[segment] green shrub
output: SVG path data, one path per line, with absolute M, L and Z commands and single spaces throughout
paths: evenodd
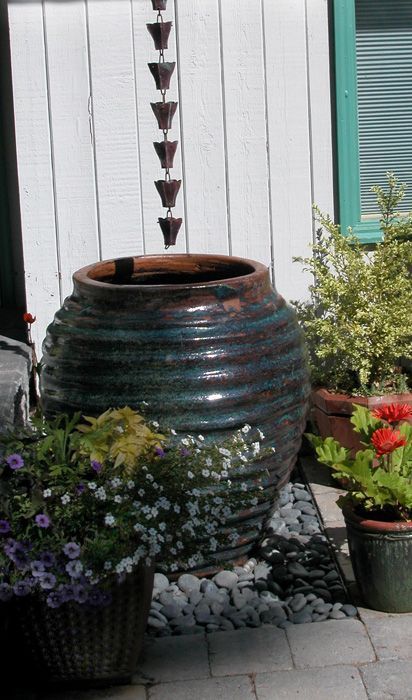
M 401 217 L 395 212 L 403 197 L 405 188 L 392 173 L 388 173 L 388 187 L 386 191 L 378 187 L 374 188 L 381 215 L 382 240 L 368 251 L 350 230 L 344 236 L 328 215 L 324 215 L 315 207 L 316 217 L 322 227 L 317 231 L 312 257 L 294 259 L 314 275 L 314 284 L 310 286 L 311 299 L 307 302 L 293 302 L 307 339 L 313 384 L 325 386 L 332 391 L 341 391 L 354 395 L 366 395 L 408 391 L 408 376 L 400 364 L 400 357 L 412 357 L 412 216 Z

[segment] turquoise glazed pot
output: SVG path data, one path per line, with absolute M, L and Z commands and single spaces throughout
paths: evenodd
M 383 522 L 360 517 L 348 505 L 343 512 L 347 529 L 349 549 L 355 577 L 360 593 L 366 605 L 374 609 L 390 613 L 401 613 L 412 612 L 412 521 Z
M 258 262 L 227 256 L 197 255 L 162 255 L 137 257 L 101 262 L 82 269 L 74 274 L 74 290 L 50 325 L 43 345 L 42 400 L 46 415 L 79 410 L 86 414 L 98 414 L 110 407 L 127 405 L 138 408 L 142 401 L 148 402 L 147 414 L 152 418 L 183 433 L 204 434 L 206 438 L 220 438 L 247 423 L 263 432 L 266 444 L 276 448 L 273 457 L 250 465 L 250 479 L 263 474 L 268 498 L 252 513 L 244 514 L 245 546 L 257 537 L 256 524 L 261 522 L 272 506 L 274 489 L 287 481 L 295 462 L 306 420 L 309 386 L 302 336 L 293 310 L 271 286 L 268 269 Z

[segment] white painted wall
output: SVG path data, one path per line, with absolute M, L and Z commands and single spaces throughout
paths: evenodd
M 174 22 L 167 60 L 179 60 L 167 98 L 180 101 L 170 138 L 180 140 L 173 176 L 184 179 L 174 214 L 185 218 L 176 246 L 168 252 L 211 252 L 256 258 L 271 267 L 278 290 L 288 299 L 306 297 L 308 279 L 292 261 L 293 255 L 306 255 L 313 236 L 312 201 L 333 215 L 332 158 L 327 0 L 169 0 L 165 18 Z M 149 0 L 8 0 L 21 214 L 28 309 L 39 318 L 33 329 L 38 345 L 53 315 L 70 291 L 73 271 L 98 259 L 164 251 L 157 217 L 165 215 L 152 181 L 163 178 L 152 143 L 162 137 L 149 104 L 160 99 L 146 64 L 158 59 L 145 24 L 156 20 Z

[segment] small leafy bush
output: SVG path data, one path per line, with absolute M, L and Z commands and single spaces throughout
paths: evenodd
M 400 364 L 401 356 L 412 358 L 412 217 L 398 217 L 395 212 L 404 195 L 404 188 L 392 174 L 388 174 L 388 191 L 375 187 L 381 215 L 382 239 L 369 252 L 350 231 L 345 236 L 328 216 L 323 215 L 315 208 L 316 215 L 321 227 L 317 232 L 312 257 L 294 259 L 314 275 L 314 283 L 310 288 L 310 302 L 294 302 L 307 341 L 313 384 L 333 390 L 356 395 L 369 395 L 408 392 L 409 378 Z

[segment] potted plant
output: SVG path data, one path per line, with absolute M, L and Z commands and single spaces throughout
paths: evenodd
M 362 406 L 356 406 L 351 421 L 362 442 L 363 448 L 352 458 L 349 451 L 331 437 L 308 436 L 315 448 L 319 461 L 334 470 L 333 476 L 347 479 L 348 493 L 340 497 L 337 502 L 343 511 L 347 530 L 349 549 L 357 584 L 363 599 L 370 607 L 387 612 L 412 612 L 412 426 L 406 421 L 412 417 L 412 406 L 405 404 L 388 404 L 372 411 Z
M 125 408 L 107 411 L 96 418 L 58 416 L 50 422 L 39 417 L 25 429 L 1 438 L 0 491 L 0 605 L 12 605 L 19 624 L 29 642 L 31 652 L 49 680 L 88 681 L 122 679 L 132 676 L 142 643 L 151 598 L 154 559 L 164 561 L 171 571 L 202 564 L 205 557 L 219 557 L 219 550 L 227 540 L 236 542 L 239 536 L 229 523 L 234 514 L 259 502 L 257 482 L 251 485 L 244 478 L 250 457 L 260 453 L 260 438 L 247 426 L 220 443 L 205 441 L 201 435 L 177 438 L 175 431 L 159 433 L 157 424 L 149 423 L 138 412 Z
M 313 386 L 312 402 L 315 421 L 322 436 L 332 435 L 349 448 L 356 449 L 361 447 L 349 421 L 355 403 L 371 408 L 395 402 L 412 404 L 410 375 L 401 357 L 412 357 L 412 326 L 411 319 L 412 297 L 412 216 L 398 217 L 394 212 L 404 196 L 404 186 L 399 184 L 395 176 L 389 172 L 387 192 L 376 186 L 377 201 L 381 214 L 382 239 L 368 251 L 350 231 L 345 236 L 328 216 L 324 216 L 315 208 L 321 227 L 318 231 L 313 249 L 313 257 L 295 259 L 314 275 L 314 283 L 310 288 L 311 297 L 309 302 L 295 303 L 300 323 L 306 335 Z

